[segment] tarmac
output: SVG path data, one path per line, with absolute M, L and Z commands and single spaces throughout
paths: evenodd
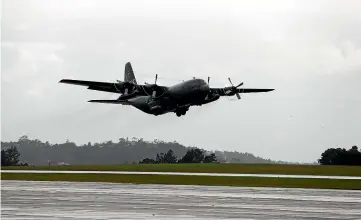
M 172 220 L 181 219 L 310 219 L 341 219 L 345 220 L 352 219 L 361 219 L 361 191 L 351 190 L 299 189 L 248 187 L 200 186 L 137 184 L 103 183 L 43 181 L 13 181 L 1 180 L 1 219 L 46 219 L 50 220 L 61 219 L 168 219 Z

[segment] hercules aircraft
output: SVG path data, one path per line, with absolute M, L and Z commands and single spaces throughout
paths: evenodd
M 209 83 L 210 77 L 208 77 L 208 83 L 202 79 L 194 78 L 169 87 L 165 86 L 157 85 L 157 80 L 158 76 L 156 73 L 155 84 L 147 84 L 141 85 L 137 83 L 130 61 L 125 66 L 124 81 L 117 80 L 117 83 L 109 82 L 88 81 L 67 79 L 62 79 L 59 83 L 64 83 L 85 86 L 87 86 L 87 89 L 106 92 L 117 93 L 121 94 L 117 100 L 91 100 L 88 102 L 128 105 L 132 106 L 146 113 L 154 115 L 161 115 L 167 113 L 174 112 L 179 117 L 186 114 L 191 106 L 199 106 L 216 101 L 222 96 L 232 96 L 236 95 L 238 99 L 241 99 L 239 93 L 251 93 L 272 91 L 275 89 L 264 89 L 238 88 L 244 84 L 241 83 L 235 87 L 229 77 L 228 79 L 232 86 L 221 88 L 210 88 Z

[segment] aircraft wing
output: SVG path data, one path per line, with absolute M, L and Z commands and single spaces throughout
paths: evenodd
M 240 93 L 252 93 L 267 92 L 275 90 L 273 89 L 257 89 L 249 88 L 246 88 L 242 89 L 237 89 L 237 92 Z
M 128 82 L 116 83 L 103 82 L 91 81 L 77 80 L 67 79 L 63 79 L 59 81 L 62 83 L 77 85 L 89 87 L 87 89 L 100 91 L 118 93 L 124 93 L 126 86 L 125 84 L 129 84 Z M 151 95 L 153 91 L 152 88 L 153 85 L 143 85 L 131 84 L 136 88 L 136 92 L 135 95 L 142 96 Z M 163 91 L 167 90 L 168 87 L 164 86 L 161 86 L 157 85 L 156 88 L 159 91 Z
M 59 81 L 61 82 L 60 83 L 72 84 L 74 85 L 87 86 L 89 90 L 94 90 L 107 92 L 120 93 L 122 92 L 117 87 L 115 83 L 103 82 L 91 81 L 75 80 L 67 79 L 63 79 Z
M 124 100 L 89 100 L 88 102 L 102 103 L 109 104 L 119 104 L 126 105 L 130 105 L 130 103 L 128 101 Z
M 237 92 L 240 93 L 252 93 L 267 92 L 275 90 L 273 89 L 264 89 L 248 88 L 241 88 L 237 89 Z M 224 96 L 228 95 L 226 93 L 227 89 L 221 88 L 211 88 L 211 91 L 220 95 L 220 96 Z

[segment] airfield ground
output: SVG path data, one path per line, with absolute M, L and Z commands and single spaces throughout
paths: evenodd
M 202 185 L 265 187 L 310 188 L 339 189 L 356 189 L 361 190 L 361 180 L 357 179 L 324 179 L 302 178 L 255 177 L 210 176 L 176 175 L 168 175 L 146 174 L 139 175 L 129 174 L 120 174 L 66 173 L 5 173 L 1 172 L 1 180 L 26 180 L 49 181 L 68 181 L 91 182 L 115 182 L 122 183 L 155 184 Z M 150 172 L 179 172 L 202 173 L 232 173 L 255 174 L 278 174 L 301 175 L 316 175 L 339 176 L 361 176 L 361 167 L 343 166 L 298 165 L 252 164 L 124 164 L 120 165 L 90 165 L 68 166 L 46 166 L 24 167 L 2 167 L 3 170 L 56 170 L 87 171 L 127 171 Z
M 310 165 L 297 165 L 275 164 L 120 164 L 118 165 L 81 165 L 59 166 L 42 166 L 26 167 L 22 166 L 6 167 L 2 167 L 3 170 L 11 170 L 15 169 L 22 170 L 71 170 L 94 171 L 127 171 L 150 172 L 185 172 L 208 173 L 232 173 L 255 174 L 277 174 L 300 175 L 316 175 L 339 176 L 361 176 L 361 166 L 332 166 Z
M 263 177 L 245 177 L 211 176 L 197 176 L 161 175 L 144 175 L 122 174 L 76 174 L 50 173 L 52 174 L 44 173 L 1 173 L 1 180 L 20 180 L 43 181 L 66 181 L 89 182 L 110 182 L 125 183 L 148 184 L 166 184 L 189 185 L 227 186 L 267 187 L 299 188 L 313 188 L 336 189 L 354 189 L 361 190 L 361 180 L 337 179 L 319 179 L 297 178 L 285 178 Z

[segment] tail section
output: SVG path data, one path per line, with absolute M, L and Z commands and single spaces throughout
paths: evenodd
M 125 82 L 132 82 L 133 84 L 137 84 L 137 83 L 132 67 L 130 63 L 131 62 L 127 62 L 125 66 L 124 79 Z

